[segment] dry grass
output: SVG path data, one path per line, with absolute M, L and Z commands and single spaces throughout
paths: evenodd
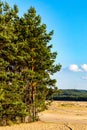
M 0 130 L 87 130 L 87 102 L 72 102 L 56 101 L 58 102 L 53 102 L 51 106 L 50 105 L 49 109 L 39 114 L 41 121 L 33 123 L 25 124 L 16 125 L 12 126 L 0 127 Z

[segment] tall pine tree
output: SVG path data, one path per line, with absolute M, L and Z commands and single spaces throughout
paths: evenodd
M 0 117 L 2 124 L 8 124 L 8 121 L 11 120 L 15 121 L 16 119 L 16 117 L 20 117 L 26 115 L 26 110 L 25 112 L 26 106 L 23 102 L 21 96 L 21 89 L 20 80 L 20 76 L 16 69 L 14 71 L 14 68 L 17 68 L 16 65 L 16 61 L 17 49 L 17 45 L 15 43 L 16 35 L 14 33 L 14 26 L 15 22 L 18 17 L 17 18 L 17 13 L 18 13 L 16 5 L 15 4 L 13 9 L 9 7 L 8 3 L 4 3 L 0 2 L 0 94 L 1 92 L 0 100 Z
M 45 102 L 49 87 L 54 87 L 54 89 L 56 88 L 55 83 L 56 85 L 56 81 L 55 79 L 51 79 L 51 75 L 52 75 L 61 69 L 61 65 L 59 64 L 55 64 L 55 60 L 57 55 L 57 53 L 51 50 L 53 46 L 49 43 L 52 38 L 53 32 L 53 31 L 47 33 L 47 29 L 46 24 L 42 24 L 41 18 L 40 16 L 36 14 L 36 12 L 35 8 L 31 7 L 21 18 L 18 16 L 18 9 L 16 5 L 12 8 L 9 7 L 8 3 L 6 3 L 0 2 L 0 118 L 1 122 L 5 121 L 5 124 L 7 124 L 9 120 L 16 121 L 17 117 L 19 119 L 23 119 L 28 113 L 29 119 L 29 121 L 35 121 L 37 117 L 37 113 L 45 108 Z
M 36 11 L 32 6 L 25 15 L 21 18 L 20 19 L 20 31 L 19 38 L 21 42 L 18 43 L 19 49 L 21 48 L 20 54 L 23 56 L 23 61 L 25 62 L 21 69 L 24 75 L 27 82 L 26 83 L 25 92 L 24 96 L 25 102 L 29 108 L 28 109 L 33 119 L 33 122 L 36 117 L 37 110 L 41 109 L 41 106 L 44 106 L 47 93 L 47 88 L 50 87 L 54 86 L 55 87 L 56 80 L 50 78 L 54 73 L 60 70 L 61 66 L 60 64 L 56 65 L 54 64 L 57 53 L 55 52 L 51 52 L 52 46 L 53 45 L 49 45 L 49 41 L 51 40 L 53 34 L 53 30 L 49 33 L 48 34 L 46 29 L 47 29 L 46 25 L 41 23 L 41 17 L 38 15 L 36 15 Z

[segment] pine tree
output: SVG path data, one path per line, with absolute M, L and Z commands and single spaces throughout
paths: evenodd
M 52 86 L 50 87 L 54 86 L 55 87 L 56 80 L 50 78 L 50 75 L 60 70 L 61 66 L 60 64 L 56 65 L 54 64 L 57 53 L 55 52 L 51 52 L 52 45 L 50 45 L 48 44 L 52 37 L 53 33 L 53 31 L 52 31 L 49 33 L 47 33 L 46 28 L 47 28 L 46 25 L 41 23 L 41 17 L 38 15 L 36 15 L 36 11 L 32 6 L 28 11 L 20 20 L 20 32 L 19 38 L 21 42 L 18 43 L 20 49 L 21 46 L 22 50 L 21 49 L 20 54 L 24 57 L 23 60 L 25 62 L 23 67 L 20 69 L 24 70 L 22 72 L 25 76 L 25 78 L 27 82 L 25 90 L 25 94 L 24 96 L 25 102 L 29 108 L 28 109 L 30 112 L 31 117 L 32 115 L 33 121 L 34 121 L 36 117 L 37 110 L 40 108 L 41 110 L 41 106 L 44 106 L 47 93 L 47 87 Z
M 8 120 L 16 120 L 16 116 L 17 117 L 25 116 L 26 114 L 26 106 L 23 102 L 21 96 L 21 94 L 23 90 L 21 88 L 22 86 L 20 84 L 20 75 L 15 68 L 17 67 L 16 64 L 16 55 L 18 50 L 17 49 L 17 45 L 15 44 L 15 40 L 17 37 L 14 33 L 14 26 L 15 22 L 18 17 L 17 18 L 17 13 L 18 11 L 16 6 L 15 4 L 13 9 L 9 7 L 10 6 L 6 3 L 4 3 L 0 2 L 0 36 L 0 94 L 1 92 L 0 101 L 0 118 L 2 121 L 2 123 L 7 124 L 8 122 Z
M 61 69 L 61 65 L 59 64 L 55 65 L 55 61 L 57 54 L 56 52 L 52 52 L 52 50 L 51 50 L 53 46 L 49 43 L 52 38 L 53 32 L 53 31 L 47 33 L 47 29 L 46 24 L 42 24 L 41 18 L 40 16 L 36 14 L 36 12 L 35 8 L 31 7 L 28 11 L 28 12 L 24 14 L 21 18 L 18 15 L 18 9 L 16 5 L 14 5 L 12 9 L 7 3 L 0 2 L 0 120 L 6 124 L 8 123 L 8 120 L 15 121 L 16 121 L 16 117 L 17 118 L 22 120 L 28 113 L 29 119 L 29 121 L 35 121 L 37 117 L 37 113 L 45 108 L 46 106 L 45 102 L 47 94 L 49 93 L 49 89 L 47 89 L 52 87 L 56 88 L 55 83 L 56 85 L 56 81 L 55 79 L 51 79 L 51 75 L 52 75 Z

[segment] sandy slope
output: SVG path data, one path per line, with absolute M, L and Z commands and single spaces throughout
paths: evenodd
M 87 102 L 62 102 L 64 101 L 60 102 L 61 101 L 57 102 L 53 102 L 51 106 L 48 108 L 50 109 L 42 113 L 40 113 L 40 118 L 42 121 L 49 122 L 54 122 L 56 123 L 65 125 L 67 128 L 75 130 L 87 130 Z
M 16 125 L 10 127 L 6 126 L 8 127 L 0 127 L 0 130 L 87 130 L 87 102 L 65 102 L 61 101 L 63 102 L 57 101 L 59 102 L 53 102 L 51 106 L 50 105 L 49 109 L 43 112 L 42 112 L 39 114 L 40 118 L 41 121 L 33 123 L 26 124 Z

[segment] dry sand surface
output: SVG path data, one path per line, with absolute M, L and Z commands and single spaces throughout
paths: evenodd
M 56 101 L 55 103 L 54 101 L 47 111 L 40 113 L 40 118 L 42 121 L 56 123 L 62 125 L 67 127 L 63 129 L 67 130 L 65 129 L 70 130 L 68 129 L 73 130 L 87 130 L 87 102 L 68 102 L 60 101 Z M 61 130 L 60 128 L 57 130 Z
M 53 102 L 51 106 L 50 106 L 48 110 L 45 111 L 40 113 L 39 115 L 40 119 L 40 121 L 38 122 L 26 124 L 15 125 L 13 126 L 0 127 L 0 130 L 87 130 L 87 102 L 68 102 L 60 101 L 57 101 Z

